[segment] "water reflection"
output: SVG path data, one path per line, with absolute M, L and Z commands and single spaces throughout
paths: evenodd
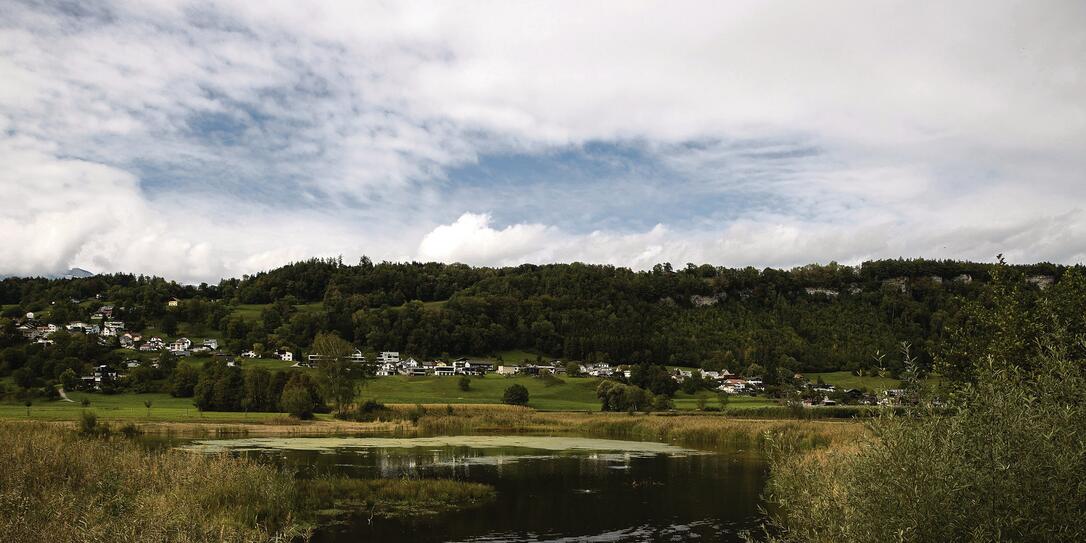
M 424 440 L 397 441 L 394 446 L 359 445 L 356 440 L 344 446 L 298 441 L 300 450 L 282 449 L 292 443 L 234 442 L 235 447 L 305 473 L 334 472 L 360 477 L 439 477 L 475 481 L 495 486 L 499 498 L 488 505 L 449 514 L 404 520 L 355 520 L 319 531 L 314 540 L 319 543 L 366 541 L 393 542 L 651 542 L 690 541 L 723 542 L 740 541 L 738 531 L 757 528 L 759 495 L 764 484 L 765 466 L 760 457 L 746 453 L 704 453 L 661 444 L 631 446 L 629 442 L 595 440 L 570 450 L 562 450 L 559 442 L 475 442 L 441 441 L 444 445 Z

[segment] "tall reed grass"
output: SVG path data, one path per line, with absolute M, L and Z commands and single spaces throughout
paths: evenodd
M 290 476 L 246 459 L 223 456 L 204 456 L 173 451 L 153 453 L 124 438 L 80 437 L 74 432 L 56 427 L 30 423 L 0 423 L 0 537 L 0 541 L 15 543 L 47 541 L 88 543 L 124 541 L 239 542 L 283 541 L 305 533 L 298 525 L 293 506 L 296 500 L 295 487 Z
M 528 410 L 485 410 L 481 408 L 472 413 L 460 413 L 450 416 L 436 413 L 420 418 L 414 432 L 417 435 L 445 435 L 483 433 L 577 434 L 595 437 L 673 442 L 692 447 L 715 449 L 761 447 L 771 436 L 785 436 L 797 446 L 808 448 L 822 447 L 836 442 L 855 442 L 865 430 L 862 424 L 852 422 L 740 419 L 719 416 L 599 413 L 545 413 Z
M 210 455 L 174 450 L 153 451 L 133 441 L 105 431 L 88 420 L 83 423 L 84 435 L 53 423 L 0 422 L 0 543 L 60 542 L 89 543 L 122 541 L 195 543 L 214 542 L 269 542 L 307 540 L 321 511 L 354 512 L 392 516 L 457 509 L 480 503 L 494 497 L 491 486 L 458 481 L 421 479 L 363 480 L 329 476 L 306 480 L 253 460 L 227 455 Z

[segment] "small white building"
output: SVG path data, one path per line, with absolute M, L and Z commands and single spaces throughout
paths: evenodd
M 187 338 L 183 337 L 177 339 L 169 345 L 169 350 L 175 353 L 184 351 L 188 351 L 192 345 L 192 341 Z
M 289 351 L 282 350 L 278 352 L 279 358 L 283 361 L 293 361 L 293 353 Z

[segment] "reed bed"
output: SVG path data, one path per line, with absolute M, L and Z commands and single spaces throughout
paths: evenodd
M 283 542 L 309 539 L 316 522 L 326 514 L 350 512 L 386 516 L 403 516 L 468 507 L 493 498 L 493 489 L 485 485 L 449 480 L 418 479 L 362 480 L 330 476 L 305 481 L 265 463 L 225 454 L 210 455 L 174 450 L 154 451 L 92 424 L 94 435 L 86 436 L 57 424 L 0 422 L 0 541 L 7 543 L 55 542 L 90 543 L 122 541 L 195 543 L 212 542 Z
M 14 543 L 46 541 L 91 543 L 116 541 L 231 542 L 284 541 L 304 534 L 292 509 L 297 491 L 290 476 L 243 458 L 149 451 L 123 438 L 87 438 L 51 425 L 21 423 L 0 423 L 0 517 L 0 541 Z
M 770 438 L 787 439 L 798 448 L 816 448 L 838 443 L 855 442 L 865 432 L 863 424 L 848 422 L 743 419 L 715 416 L 672 415 L 634 415 L 607 413 L 546 413 L 525 411 L 481 412 L 477 414 L 429 415 L 419 419 L 416 430 L 421 435 L 492 433 L 572 434 L 617 439 L 632 439 L 679 443 L 685 446 L 714 449 L 762 447 Z

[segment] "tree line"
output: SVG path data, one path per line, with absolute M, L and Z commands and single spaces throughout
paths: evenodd
M 939 359 L 952 366 L 970 341 L 984 341 L 984 323 L 974 322 L 975 306 L 989 303 L 994 264 L 915 259 L 869 261 L 858 266 L 810 265 L 787 270 L 661 264 L 645 271 L 577 263 L 494 268 L 435 263 L 374 263 L 365 257 L 353 266 L 338 259 L 313 259 L 212 285 L 183 285 L 155 277 L 115 274 L 72 279 L 6 278 L 0 282 L 0 376 L 13 376 L 20 385 L 38 386 L 57 381 L 66 370 L 83 376 L 93 364 L 119 364 L 127 354 L 90 336 L 57 332 L 52 345 L 26 344 L 14 326 L 29 312 L 47 315 L 50 322 L 87 319 L 99 306 L 109 304 L 128 328 L 173 336 L 181 328 L 215 331 L 223 340 L 225 350 L 235 354 L 252 349 L 267 354 L 284 347 L 299 355 L 313 351 L 317 336 L 334 333 L 350 346 L 368 351 L 394 350 L 420 358 L 491 355 L 511 349 L 531 350 L 549 358 L 647 366 L 669 364 L 739 372 L 755 368 L 771 383 L 794 372 L 850 370 L 895 376 L 905 369 L 893 355 L 902 341 L 912 344 L 919 368 L 929 372 Z M 1045 290 L 1028 283 L 1018 295 L 1023 306 L 1058 302 L 1082 276 L 1082 268 L 1043 264 L 1001 267 L 1019 283 L 1036 274 L 1050 277 L 1055 285 Z M 256 316 L 238 311 L 243 304 L 260 304 Z M 1068 319 L 1083 319 L 1068 309 Z

